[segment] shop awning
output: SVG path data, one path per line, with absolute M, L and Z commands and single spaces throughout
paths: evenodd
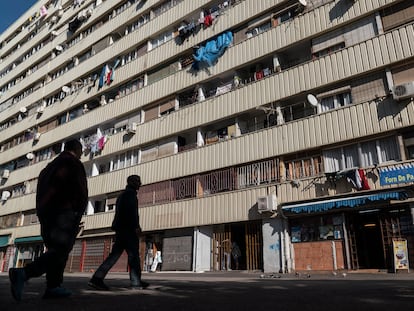
M 0 247 L 4 247 L 8 245 L 9 239 L 9 235 L 4 235 L 6 236 L 0 236 Z
M 16 238 L 14 241 L 15 244 L 22 243 L 40 242 L 44 241 L 43 240 L 41 236 L 34 236 L 30 237 L 26 237 Z
M 352 208 L 362 206 L 370 203 L 376 201 L 398 200 L 402 200 L 407 198 L 407 193 L 403 191 L 399 191 L 395 192 L 386 192 L 368 195 L 365 195 L 326 200 L 281 206 L 284 212 L 289 212 L 297 214 L 302 213 L 309 213 L 322 212 L 334 209 L 343 208 Z

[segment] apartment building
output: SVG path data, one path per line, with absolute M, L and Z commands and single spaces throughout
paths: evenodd
M 237 268 L 234 259 L 227 265 L 226 245 L 234 241 L 241 250 L 237 269 L 270 272 L 354 270 L 363 269 L 405 272 L 414 265 L 414 4 L 411 0 L 212 0 L 40 0 L 0 36 L 0 195 L 0 271 L 27 264 L 43 252 L 44 247 L 35 210 L 35 194 L 38 174 L 62 149 L 66 140 L 78 138 L 84 146 L 83 162 L 88 175 L 89 202 L 77 240 L 67 262 L 66 271 L 93 271 L 109 253 L 114 235 L 110 229 L 117 195 L 124 189 L 127 176 L 138 173 L 144 182 L 139 194 L 140 221 L 143 232 L 139 246 L 143 269 L 149 271 L 217 271 Z M 111 271 L 128 271 L 126 254 Z

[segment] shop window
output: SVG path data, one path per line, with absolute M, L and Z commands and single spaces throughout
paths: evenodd
M 291 225 L 291 240 L 293 243 L 318 241 L 343 239 L 343 217 L 335 215 L 323 215 L 325 216 L 307 218 L 305 219 L 292 220 Z

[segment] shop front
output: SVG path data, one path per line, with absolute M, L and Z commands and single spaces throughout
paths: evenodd
M 283 213 L 289 220 L 290 233 L 294 256 L 294 270 L 299 271 L 326 271 L 368 269 L 378 271 L 393 271 L 395 266 L 393 245 L 395 240 L 407 240 L 409 260 L 413 261 L 412 249 L 414 249 L 414 228 L 410 205 L 403 203 L 408 194 L 404 191 L 395 191 L 359 196 L 290 205 L 285 205 L 282 209 Z
M 14 242 L 16 249 L 14 267 L 23 267 L 33 261 L 38 257 L 44 252 L 44 247 L 43 240 L 41 236 L 34 236 L 30 237 L 15 238 Z
M 10 235 L 2 235 L 4 236 L 0 236 L 0 272 L 8 271 L 7 270 L 7 266 L 8 252 L 9 246 L 8 248 Z

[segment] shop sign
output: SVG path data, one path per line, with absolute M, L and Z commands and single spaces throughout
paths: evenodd
M 408 164 L 409 165 L 396 166 L 384 168 L 379 169 L 380 180 L 380 184 L 381 186 L 388 185 L 404 183 L 414 182 L 414 165 Z
M 407 244 L 407 240 L 405 239 L 400 239 L 396 240 L 393 240 L 394 265 L 394 267 L 395 271 L 400 270 L 408 270 L 409 268 L 408 251 Z

